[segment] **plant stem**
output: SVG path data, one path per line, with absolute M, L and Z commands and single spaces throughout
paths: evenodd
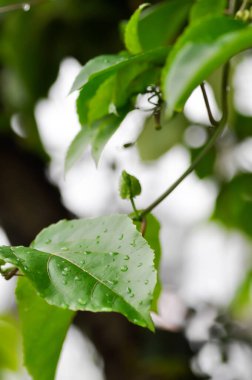
M 26 2 L 25 1 L 22 3 L 16 3 L 0 7 L 0 14 L 6 13 L 17 10 L 25 10 L 25 8 L 26 6 L 31 7 L 32 6 L 43 2 L 47 0 L 31 0 Z
M 136 207 L 133 197 L 131 197 L 130 200 L 133 210 L 136 216 L 136 219 L 139 219 L 139 213 Z
M 229 62 L 224 67 L 223 73 L 222 86 L 222 104 L 223 114 L 221 120 L 217 122 L 215 130 L 213 134 L 205 146 L 199 154 L 184 173 L 158 198 L 140 213 L 140 219 L 144 216 L 149 213 L 157 206 L 176 189 L 181 182 L 195 169 L 198 164 L 202 159 L 214 145 L 216 141 L 223 131 L 225 127 L 227 119 L 228 113 L 228 102 L 227 89 L 229 70 Z
M 205 87 L 205 83 L 204 82 L 200 85 L 202 92 L 203 96 L 207 111 L 210 123 L 215 127 L 218 126 L 218 121 L 213 117 L 211 109 L 208 98 Z

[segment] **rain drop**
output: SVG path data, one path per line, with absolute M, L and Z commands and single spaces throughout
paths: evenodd
M 123 240 L 124 236 L 123 233 L 119 238 L 119 240 Z
M 49 244 L 53 241 L 51 239 L 47 239 L 45 242 L 45 244 Z
M 108 229 L 107 228 L 102 232 L 107 233 L 108 231 Z
M 29 3 L 25 3 L 22 5 L 22 9 L 26 12 L 28 12 L 29 11 L 31 7 Z
M 124 260 L 129 260 L 131 258 L 127 255 L 125 255 L 124 258 Z
M 75 276 L 74 279 L 75 281 L 79 281 L 80 280 L 79 276 Z
M 127 287 L 127 292 L 129 295 L 132 291 L 130 287 Z
M 149 282 L 149 280 L 145 280 L 144 284 L 147 285 Z
M 143 264 L 141 261 L 137 266 L 138 268 L 142 266 Z
M 129 271 L 128 270 L 128 266 L 125 265 L 123 266 L 119 269 L 123 272 Z

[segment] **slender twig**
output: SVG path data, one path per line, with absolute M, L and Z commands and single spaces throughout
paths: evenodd
M 130 200 L 132 207 L 136 217 L 136 219 L 139 219 L 139 214 L 134 201 L 133 197 L 131 197 Z
M 0 14 L 5 13 L 6 13 L 18 10 L 23 10 L 30 9 L 28 8 L 32 6 L 47 1 L 45 0 L 31 0 L 29 1 L 25 1 L 22 3 L 16 3 L 0 7 Z
M 245 10 L 249 2 L 249 0 L 243 0 L 243 1 L 239 10 L 241 11 Z
M 144 237 L 146 231 L 147 225 L 147 220 L 144 216 L 141 221 L 141 226 L 140 231 L 143 237 Z
M 230 0 L 229 2 L 229 6 L 228 11 L 227 11 L 229 15 L 233 15 L 235 13 L 236 7 L 236 0 Z
M 213 116 L 209 102 L 205 87 L 205 83 L 204 82 L 200 85 L 202 92 L 203 96 L 207 111 L 209 120 L 212 126 L 217 127 L 219 123 Z
M 174 191 L 181 182 L 195 169 L 198 164 L 202 159 L 214 145 L 216 141 L 223 131 L 225 127 L 227 119 L 228 113 L 228 101 L 227 90 L 229 70 L 229 62 L 224 67 L 223 73 L 222 88 L 222 104 L 223 114 L 221 119 L 216 126 L 215 130 L 208 142 L 196 158 L 182 175 L 158 198 L 146 208 L 138 215 L 142 218 L 149 213 Z

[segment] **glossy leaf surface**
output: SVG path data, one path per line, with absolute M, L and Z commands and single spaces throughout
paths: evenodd
M 68 221 L 62 221 L 43 230 L 37 237 L 30 248 L 20 247 L 0 247 L 0 258 L 18 267 L 30 280 L 39 293 L 47 302 L 56 306 L 73 310 L 106 311 L 114 311 L 122 313 L 133 323 L 153 329 L 153 325 L 149 313 L 156 283 L 156 272 L 153 261 L 154 255 L 152 250 L 127 216 L 121 214 L 98 218 Z
M 161 61 L 165 58 L 168 53 L 169 49 L 167 48 L 157 48 L 147 52 L 135 55 L 131 55 L 125 52 L 121 55 L 102 55 L 88 61 L 86 65 L 82 68 L 80 72 L 77 76 L 74 82 L 72 87 L 71 92 L 81 89 L 84 85 L 95 80 L 94 84 L 97 84 L 97 81 L 103 81 L 111 75 L 117 72 L 117 70 L 126 66 L 132 64 L 139 62 L 157 62 Z
M 16 294 L 22 331 L 24 352 L 24 361 L 27 368 L 32 376 L 33 380 L 45 380 L 54 379 L 58 361 L 67 330 L 74 316 L 74 312 L 69 310 L 64 310 L 60 308 L 50 305 L 38 295 L 28 279 L 22 277 L 17 284 Z

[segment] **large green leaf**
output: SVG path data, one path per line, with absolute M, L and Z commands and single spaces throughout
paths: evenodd
M 231 19 L 227 17 L 214 17 L 216 18 L 205 19 L 200 23 L 195 23 L 188 27 L 186 31 L 176 43 L 169 56 L 163 71 L 162 80 L 162 88 L 167 105 L 167 115 L 171 116 L 174 110 L 181 111 L 186 101 L 194 89 L 216 69 L 236 54 L 243 50 L 252 46 L 252 28 L 237 20 Z
M 162 46 L 172 42 L 176 38 L 179 31 L 185 22 L 192 4 L 193 4 L 193 0 L 172 0 L 170 1 L 165 1 L 151 7 L 145 9 L 141 14 L 138 26 L 139 39 L 141 47 L 144 51 L 156 48 L 158 46 Z
M 156 283 L 156 271 L 154 265 L 154 255 L 152 250 L 133 224 L 130 218 L 124 215 L 113 215 L 104 217 L 69 221 L 62 221 L 43 230 L 32 243 L 31 248 L 19 247 L 0 247 L 0 258 L 18 267 L 30 280 L 41 296 L 50 304 L 71 310 L 108 311 L 114 311 L 122 313 L 133 323 L 153 329 L 153 325 L 149 314 L 154 290 Z
M 98 81 L 103 81 L 111 75 L 116 73 L 120 69 L 128 65 L 134 64 L 138 62 L 162 62 L 168 54 L 169 50 L 168 48 L 157 48 L 147 52 L 135 55 L 131 55 L 125 52 L 120 55 L 102 55 L 88 61 L 86 65 L 82 68 L 80 72 L 77 76 L 73 84 L 71 91 L 72 92 L 80 89 L 89 82 L 94 82 L 96 86 Z
M 252 225 L 251 221 L 252 209 L 252 173 L 243 173 L 245 174 L 240 174 L 235 177 L 229 182 L 223 185 L 217 198 L 216 203 L 214 214 L 215 218 L 222 221 L 227 227 L 235 228 L 238 229 L 252 237 Z
M 190 21 L 193 22 L 201 21 L 201 19 L 207 17 L 211 17 L 221 15 L 224 11 L 227 4 L 227 0 L 197 0 L 195 4 L 193 6 L 190 13 Z
M 19 314 L 21 321 L 24 351 L 24 361 L 27 368 L 32 376 L 33 380 L 53 380 L 55 375 L 58 361 L 66 333 L 74 315 L 73 311 L 63 309 L 50 305 L 38 295 L 28 279 L 22 277 L 17 284 L 16 294 L 18 305 Z
M 5 369 L 14 371 L 18 369 L 19 360 L 18 359 L 19 344 L 20 336 L 18 329 L 17 323 L 12 317 L 8 316 L 1 316 L 0 319 L 0 370 Z

